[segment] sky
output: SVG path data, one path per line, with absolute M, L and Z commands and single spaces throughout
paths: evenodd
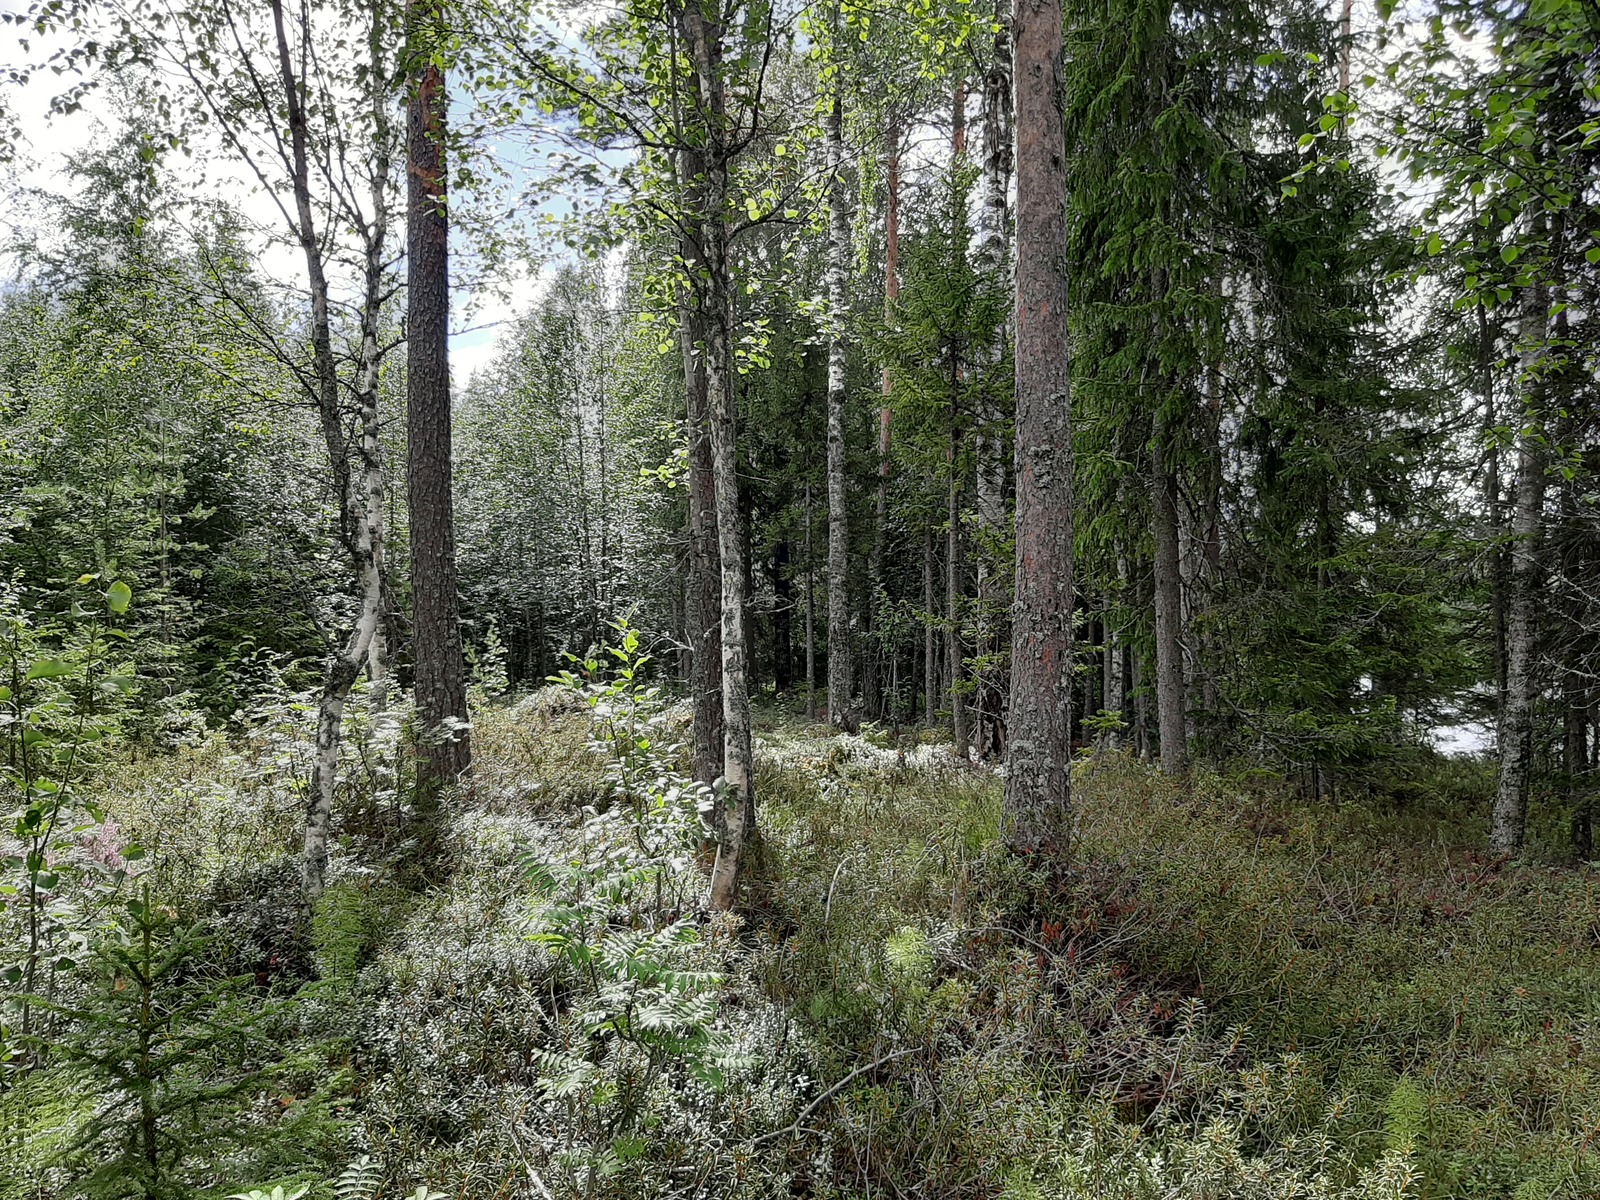
M 96 148 L 116 126 L 106 95 L 90 92 L 81 110 L 64 117 L 49 114 L 49 99 L 65 87 L 69 79 L 42 70 L 21 87 L 7 84 L 4 99 L 22 136 L 8 184 L 17 191 L 67 192 L 70 184 L 64 168 L 71 157 Z M 495 355 L 501 337 L 515 316 L 535 303 L 544 286 L 545 273 L 535 270 L 518 273 L 493 290 L 456 287 L 450 345 L 453 381 L 458 390 Z M 238 170 L 220 170 L 214 163 L 204 184 L 180 155 L 171 155 L 166 162 L 180 187 L 196 186 L 205 195 L 225 200 L 253 224 L 274 227 L 282 225 L 275 204 Z M 262 241 L 257 247 L 257 269 L 275 284 L 298 289 L 305 287 L 304 260 L 298 248 L 279 242 Z M 30 216 L 28 208 L 9 202 L 0 206 L 0 241 L 6 242 Z M 24 56 L 10 27 L 0 28 L 0 68 L 20 65 Z M 458 264 L 470 260 L 470 249 L 459 229 L 452 232 L 452 257 Z M 0 250 L 0 279 L 11 278 L 24 265 Z M 26 9 L 26 0 L 0 0 L 0 12 L 15 13 Z M 50 44 L 35 37 L 28 57 L 35 57 Z M 526 169 L 516 162 L 508 164 L 514 178 Z M 458 270 L 458 279 L 470 273 Z

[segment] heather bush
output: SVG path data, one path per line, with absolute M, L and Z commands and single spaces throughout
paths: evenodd
M 135 869 L 199 935 L 189 958 L 198 979 L 231 980 L 277 1007 L 251 1078 L 270 1079 L 223 1116 L 236 1150 L 202 1154 L 172 1178 L 190 1194 L 413 1195 L 641 1197 L 901 1194 L 935 1197 L 1549 1198 L 1594 1195 L 1598 1096 L 1591 992 L 1599 915 L 1581 869 L 1496 864 L 1465 848 L 1476 832 L 1448 807 L 1471 773 L 1412 778 L 1400 799 L 1379 790 L 1315 812 L 1290 802 L 1270 777 L 1197 774 L 1181 789 L 1130 759 L 1106 754 L 1079 769 L 1074 857 L 1065 870 L 1020 863 L 998 848 L 1000 781 L 927 738 L 841 735 L 762 711 L 757 745 L 761 827 L 741 917 L 706 920 L 701 787 L 681 773 L 688 713 L 655 689 L 641 644 L 621 626 L 614 653 L 581 662 L 559 684 L 476 711 L 476 788 L 451 800 L 437 863 L 425 880 L 407 871 L 397 741 L 365 710 L 352 715 L 331 884 L 312 912 L 298 903 L 294 856 L 308 729 L 295 701 L 262 699 L 263 721 L 232 737 L 219 731 L 160 756 L 108 754 L 91 787 L 119 846 L 137 836 L 151 851 Z M 61 1062 L 30 1073 L 0 1097 L 12 1199 L 51 1200 L 63 1187 L 62 1155 L 101 1110 L 38 1089 L 71 1086 Z

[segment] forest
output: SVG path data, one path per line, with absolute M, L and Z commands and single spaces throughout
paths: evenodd
M 0 0 L 0 1200 L 1595 1200 L 1600 1191 L 1600 8 L 1593 0 Z

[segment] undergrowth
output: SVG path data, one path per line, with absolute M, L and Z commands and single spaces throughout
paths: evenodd
M 426 879 L 409 872 L 383 732 L 354 729 L 329 888 L 311 914 L 295 902 L 294 815 L 303 793 L 305 723 L 287 706 L 242 739 L 211 735 L 166 756 L 108 763 L 94 784 L 108 830 L 147 849 L 125 886 L 150 890 L 164 920 L 196 931 L 167 973 L 189 1025 L 224 1011 L 251 1061 L 227 1074 L 218 1116 L 169 1172 L 172 1196 L 411 1197 L 712 1197 L 1139 1198 L 1576 1200 L 1600 1194 L 1600 904 L 1592 871 L 1489 861 L 1460 810 L 1473 781 L 1458 769 L 1313 811 L 1268 776 L 1197 773 L 1181 787 L 1123 756 L 1085 761 L 1076 772 L 1074 856 L 1065 868 L 1022 864 L 998 850 L 1001 781 L 924 736 L 836 735 L 766 710 L 758 723 L 759 840 L 740 918 L 706 918 L 700 787 L 679 773 L 688 712 L 649 691 L 623 627 L 616 670 L 586 663 L 562 686 L 476 713 L 477 787 L 451 806 L 440 865 Z M 113 1119 L 77 1050 L 11 1073 L 0 1093 L 0 1198 L 46 1200 L 81 1190 L 72 1172 L 98 1170 L 98 1194 L 115 1194 L 114 1145 L 86 1146 L 81 1135 Z M 81 985 L 64 975 L 56 1001 L 65 1011 L 115 982 L 127 918 L 101 907 Z M 172 1105 L 202 1083 L 174 1060 Z

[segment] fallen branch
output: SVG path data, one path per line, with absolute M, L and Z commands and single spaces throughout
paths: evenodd
M 911 1046 L 881 1057 L 873 1062 L 859 1067 L 825 1090 L 805 1107 L 790 1126 L 764 1134 L 752 1140 L 751 1145 L 756 1145 L 771 1139 L 798 1133 L 809 1116 L 828 1100 L 857 1078 L 891 1061 L 916 1052 L 921 1047 Z

